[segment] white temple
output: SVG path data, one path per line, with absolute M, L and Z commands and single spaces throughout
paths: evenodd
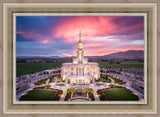
M 77 57 L 75 58 L 73 58 L 73 63 L 64 63 L 62 64 L 61 73 L 62 80 L 65 80 L 67 84 L 91 84 L 95 82 L 95 78 L 97 80 L 100 76 L 100 69 L 98 63 L 94 62 L 88 62 L 88 58 L 84 58 L 84 50 L 82 48 L 81 36 L 81 32 L 79 32 L 79 40 L 77 53 Z

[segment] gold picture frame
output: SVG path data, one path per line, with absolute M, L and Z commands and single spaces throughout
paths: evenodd
M 1 107 L 3 107 L 3 115 L 8 114 L 157 114 L 157 55 L 157 3 L 98 3 L 5 3 L 4 1 L 2 5 L 3 9 L 3 67 L 3 98 L 0 100 L 4 102 Z M 141 13 L 146 14 L 146 22 L 147 27 L 145 31 L 147 40 L 145 51 L 146 59 L 145 58 L 146 66 L 146 74 L 147 78 L 146 83 L 146 92 L 147 90 L 146 97 L 146 102 L 141 104 L 125 104 L 121 103 L 117 104 L 116 103 L 110 104 L 96 104 L 98 103 L 92 104 L 86 104 L 82 103 L 82 104 L 76 103 L 78 104 L 60 103 L 49 104 L 43 103 L 23 103 L 21 104 L 15 103 L 15 99 L 13 97 L 15 96 L 13 88 L 14 84 L 15 68 L 15 50 L 16 44 L 14 40 L 14 35 L 15 29 L 14 24 L 15 20 L 13 20 L 16 14 L 25 14 L 25 13 L 29 14 L 38 13 L 57 13 L 62 14 L 75 13 L 89 14 L 114 13 L 140 14 Z

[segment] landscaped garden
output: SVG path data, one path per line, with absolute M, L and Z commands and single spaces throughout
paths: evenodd
M 59 101 L 59 100 L 62 95 L 63 91 L 61 90 L 57 90 L 57 92 L 53 99 L 51 100 L 55 101 Z
M 119 88 L 117 89 L 111 89 L 103 90 L 104 95 L 106 96 L 109 101 L 138 101 L 139 99 L 137 95 L 131 91 L 125 88 Z
M 67 91 L 67 93 L 65 97 L 64 101 L 68 101 L 68 99 L 70 99 L 72 95 L 72 93 L 76 92 L 75 91 L 75 88 L 68 88 Z
M 110 83 L 111 81 L 111 79 L 107 77 L 109 77 L 109 76 L 105 74 L 100 74 L 100 79 L 102 80 L 99 80 L 105 82 Z
M 93 101 L 95 100 L 93 93 L 95 91 L 91 88 L 85 88 L 85 92 L 88 93 L 88 97 L 92 100 L 90 101 Z
M 90 101 L 95 101 L 95 99 L 93 93 L 89 92 L 88 95 L 88 97 L 92 100 Z
M 115 85 L 110 85 L 110 88 L 124 88 L 126 87 Z
M 107 99 L 104 93 L 103 94 L 103 90 L 97 90 L 97 93 L 101 101 L 106 101 Z
M 54 75 L 50 77 L 49 82 L 50 83 L 54 82 L 54 79 L 55 75 Z
M 114 83 L 119 84 L 121 85 L 127 83 L 125 81 L 112 77 L 111 77 L 114 81 Z
M 73 91 L 73 97 L 87 97 L 87 93 L 82 89 L 76 89 L 74 93 Z
M 68 101 L 68 99 L 70 99 L 72 95 L 72 92 L 67 92 L 66 96 L 65 97 L 64 101 Z
M 36 82 L 35 84 L 39 85 L 46 84 L 49 78 L 45 78 L 47 79 L 43 79 Z
M 23 95 L 20 99 L 20 101 L 51 101 L 56 94 L 57 91 L 49 90 L 32 90 Z

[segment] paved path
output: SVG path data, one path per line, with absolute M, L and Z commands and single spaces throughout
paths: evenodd
M 65 97 L 67 93 L 66 89 L 63 89 L 63 93 L 60 99 L 58 100 L 60 101 L 64 101 Z
M 144 98 L 143 94 L 142 94 L 128 85 L 129 86 L 125 85 L 120 85 L 114 84 L 114 85 L 126 87 L 126 88 L 135 93 L 136 93 L 139 98 L 139 100 L 144 99 Z
M 26 93 L 35 87 L 33 85 L 31 86 L 27 89 L 21 92 L 21 93 L 16 96 L 16 99 L 19 100 L 21 96 L 25 93 Z
M 94 91 L 93 93 L 95 100 L 96 101 L 100 101 L 100 100 L 98 96 L 97 91 L 98 87 L 92 87 Z
M 97 92 L 98 91 L 94 90 L 93 94 L 95 98 L 95 101 L 100 101 L 99 96 L 98 98 Z
M 32 86 L 29 86 L 31 87 L 22 92 L 18 95 L 17 94 L 16 99 L 19 100 L 22 95 L 22 94 L 26 93 L 30 90 L 35 87 L 36 87 L 38 86 L 34 86 L 32 83 L 36 82 L 36 81 L 41 79 L 45 77 L 46 76 L 48 75 L 43 75 L 35 77 L 33 81 L 31 81 Z M 66 87 L 56 86 L 53 87 L 54 84 L 55 86 L 56 81 L 53 85 L 52 83 L 52 87 L 55 88 L 62 90 L 63 90 L 62 96 L 61 97 L 59 101 L 64 101 L 65 97 L 67 93 L 67 89 L 73 87 L 78 87 L 76 86 L 70 86 L 70 85 Z M 78 86 L 80 87 L 84 87 L 82 88 L 88 87 L 93 88 L 94 91 L 93 94 L 95 98 L 95 101 L 100 101 L 100 100 L 97 94 L 97 89 L 99 89 L 108 88 L 106 87 L 102 86 L 104 87 L 98 86 L 93 86 L 89 85 L 91 86 Z M 139 100 L 144 99 L 144 98 L 143 94 L 142 94 L 134 89 L 128 85 L 129 86 L 123 85 L 118 85 L 121 86 L 128 87 L 128 89 L 135 93 L 136 93 L 139 98 Z M 117 85 L 115 84 L 114 84 L 114 80 L 113 79 L 109 77 L 111 79 L 111 83 L 109 84 L 112 84 Z M 47 84 L 42 85 L 44 86 L 48 85 L 49 81 L 48 79 Z M 108 73 L 103 73 L 106 74 Z
M 140 100 L 144 99 L 144 95 L 139 92 L 128 85 L 129 86 L 125 85 L 119 85 L 115 84 L 113 79 L 110 78 L 112 82 L 110 82 L 114 84 L 114 85 L 126 87 L 127 88 L 133 92 L 136 93 L 139 98 L 139 100 Z M 108 73 L 103 73 L 106 74 Z M 128 82 L 129 82 L 129 81 L 128 80 Z
M 140 102 L 143 98 L 144 100 L 144 98 L 143 94 L 142 94 L 131 87 L 130 86 L 128 87 L 129 89 L 130 90 L 135 93 L 136 93 L 139 98 L 139 100 Z

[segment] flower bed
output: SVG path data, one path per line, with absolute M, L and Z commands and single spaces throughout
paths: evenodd
M 62 90 L 58 90 L 56 94 L 52 100 L 54 101 L 58 101 L 60 99 L 62 92 Z
M 92 102 L 93 101 L 95 100 L 93 93 L 90 93 L 89 91 L 88 95 Z
M 97 92 L 100 96 L 99 97 L 101 101 L 106 101 L 107 99 L 102 90 L 97 90 Z
M 70 100 L 72 93 L 70 92 L 69 91 L 65 97 L 65 100 L 63 101 L 68 101 L 69 98 Z
M 110 85 L 110 88 L 124 88 L 126 87 L 115 85 Z

